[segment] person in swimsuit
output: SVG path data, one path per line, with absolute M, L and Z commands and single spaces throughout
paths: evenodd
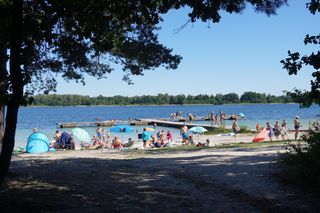
M 295 134 L 295 140 L 297 140 L 298 139 L 299 129 L 301 125 L 300 126 L 299 116 L 296 116 L 294 120 L 294 124 Z
M 180 133 L 182 137 L 182 142 L 185 143 L 187 142 L 188 136 L 187 131 L 188 133 L 188 128 L 185 124 L 180 130 Z
M 236 135 L 238 134 L 239 128 L 237 121 L 237 120 L 236 118 L 233 122 L 232 126 L 232 130 L 234 134 L 234 138 L 236 139 Z

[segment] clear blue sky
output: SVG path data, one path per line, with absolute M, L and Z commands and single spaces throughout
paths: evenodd
M 121 68 L 116 68 L 106 79 L 98 80 L 86 76 L 86 85 L 59 81 L 57 94 L 79 94 L 93 96 L 103 95 L 108 96 L 121 95 L 125 96 L 146 95 L 155 95 L 159 93 L 167 93 L 171 95 L 183 94 L 187 95 L 227 93 L 234 92 L 240 95 L 246 91 L 253 91 L 270 94 L 281 95 L 283 90 L 290 90 L 295 87 L 301 89 L 310 89 L 311 68 L 304 69 L 296 76 L 289 76 L 280 63 L 280 60 L 286 58 L 288 50 L 299 51 L 307 54 L 316 50 L 315 46 L 305 46 L 303 40 L 306 34 L 320 34 L 318 26 L 320 19 L 320 15 L 313 15 L 305 8 L 306 0 L 289 0 L 289 6 L 280 8 L 277 16 L 268 17 L 263 14 L 256 14 L 249 5 L 242 14 L 232 14 L 222 13 L 222 19 L 218 24 L 197 22 L 189 25 L 178 33 L 174 32 L 187 21 L 187 9 L 172 11 L 164 16 L 164 21 L 159 32 L 159 40 L 168 47 L 173 49 L 174 53 L 182 55 L 183 59 L 177 70 L 166 70 L 162 68 L 145 72 L 144 76 L 133 77 L 134 85 L 128 85 L 122 79 L 123 73 Z

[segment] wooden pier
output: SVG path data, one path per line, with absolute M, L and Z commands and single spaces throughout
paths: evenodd
M 83 122 L 73 122 L 57 123 L 57 126 L 61 128 L 69 128 L 80 127 L 89 126 L 98 127 L 96 126 L 108 127 L 113 126 L 119 124 L 125 124 L 133 126 L 136 125 L 152 125 L 156 124 L 158 126 L 163 126 L 175 128 L 180 128 L 184 125 L 185 125 L 189 128 L 196 126 L 201 126 L 209 130 L 220 128 L 220 125 L 201 124 L 196 122 L 190 122 L 186 120 L 171 120 L 167 118 L 161 119 L 163 118 L 158 118 L 160 119 L 145 119 L 125 120 L 127 121 L 121 120 L 109 120 L 105 121 Z M 230 127 L 226 127 L 224 128 L 228 128 Z
M 153 125 L 155 124 L 158 126 L 163 126 L 176 128 L 180 128 L 185 125 L 189 128 L 196 126 L 201 126 L 207 129 L 207 130 L 211 130 L 215 129 L 220 128 L 220 125 L 201 124 L 197 123 L 187 122 L 172 121 L 157 119 L 137 119 L 137 120 L 145 122 L 149 125 Z M 228 128 L 227 126 L 226 128 Z
M 108 121 L 104 121 L 86 122 L 70 122 L 60 123 L 56 123 L 58 127 L 63 128 L 83 127 L 86 126 L 113 126 L 117 124 L 121 124 L 136 125 L 147 125 L 148 123 L 144 121 L 138 120 L 132 120 L 128 121 L 120 120 L 106 120 Z

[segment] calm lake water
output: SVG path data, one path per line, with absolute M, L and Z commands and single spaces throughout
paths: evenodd
M 251 104 L 245 105 L 202 105 L 170 106 L 103 106 L 81 107 L 24 107 L 20 108 L 18 122 L 16 138 L 16 145 L 20 145 L 24 146 L 29 135 L 35 126 L 38 130 L 46 134 L 52 140 L 55 130 L 59 129 L 55 123 L 70 122 L 76 122 L 95 121 L 97 117 L 103 120 L 128 120 L 129 117 L 133 119 L 138 118 L 169 118 L 171 113 L 181 110 L 185 118 L 190 112 L 198 116 L 207 116 L 212 111 L 217 114 L 221 110 L 227 114 L 236 114 L 243 113 L 247 118 L 239 121 L 239 125 L 253 128 L 258 121 L 263 127 L 268 120 L 273 124 L 277 120 L 281 121 L 286 118 L 289 128 L 293 128 L 293 120 L 296 115 L 299 115 L 302 122 L 303 128 L 308 128 L 308 120 L 316 120 L 320 112 L 320 106 L 313 106 L 307 109 L 299 109 L 299 105 L 295 104 Z M 130 137 L 137 139 L 137 133 L 127 134 L 123 133 L 121 136 L 124 140 Z M 92 135 L 95 133 L 95 127 L 83 127 Z M 144 126 L 136 126 L 135 128 L 141 132 Z M 157 129 L 161 129 L 168 130 L 168 128 L 158 126 Z M 178 134 L 178 130 L 173 130 L 173 134 Z M 226 125 L 230 125 L 231 121 L 227 121 Z

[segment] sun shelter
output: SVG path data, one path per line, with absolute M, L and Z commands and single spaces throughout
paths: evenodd
M 26 148 L 26 152 L 31 153 L 44 153 L 49 151 L 50 149 L 49 145 L 50 143 L 49 139 L 48 138 L 44 133 L 39 132 L 35 132 L 31 134 L 30 134 L 28 138 Z
M 269 131 L 265 128 L 260 132 L 253 138 L 252 142 L 262 142 L 268 137 L 269 133 Z

